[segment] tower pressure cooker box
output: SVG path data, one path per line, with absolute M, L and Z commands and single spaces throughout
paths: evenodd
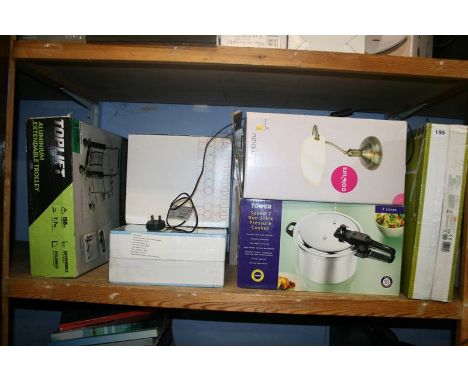
M 63 117 L 33 118 L 27 120 L 27 153 L 29 225 L 29 235 L 31 270 L 32 276 L 65 277 L 75 277 L 107 261 L 109 257 L 109 231 L 121 225 L 123 218 L 123 202 L 125 194 L 125 172 L 121 165 L 126 162 L 126 139 L 81 122 L 68 116 Z
M 240 209 L 239 248 L 238 257 L 238 286 L 248 288 L 347 293 L 398 295 L 400 291 L 400 280 L 404 224 L 404 207 L 388 205 L 366 205 L 250 199 L 242 199 Z
M 407 122 L 382 120 L 262 113 L 247 113 L 245 137 L 245 154 L 243 196 L 248 198 L 291 200 L 404 205 L 404 192 Z

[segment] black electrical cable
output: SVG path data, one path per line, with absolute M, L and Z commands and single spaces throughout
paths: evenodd
M 198 213 L 193 200 L 193 197 L 197 189 L 201 179 L 204 172 L 205 164 L 205 160 L 208 148 L 211 142 L 222 132 L 227 128 L 232 126 L 233 124 L 232 122 L 221 129 L 209 139 L 205 146 L 202 162 L 202 168 L 191 193 L 183 192 L 178 195 L 174 199 L 170 204 L 169 209 L 167 213 L 166 220 L 166 227 L 175 230 L 183 232 L 190 233 L 194 232 L 198 225 Z M 178 224 L 174 225 L 170 224 L 169 221 L 171 211 L 175 211 L 188 203 L 190 203 L 190 207 L 193 211 L 195 216 L 195 225 L 192 227 L 185 227 L 190 229 L 180 228 L 188 221 L 184 220 Z

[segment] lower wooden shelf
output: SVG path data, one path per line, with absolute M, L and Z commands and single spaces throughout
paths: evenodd
M 20 245 L 11 257 L 10 275 L 5 281 L 5 292 L 8 298 L 34 299 L 152 307 L 217 311 L 339 316 L 405 317 L 420 318 L 433 318 L 461 320 L 463 316 L 463 303 L 458 299 L 449 303 L 430 301 L 412 300 L 402 296 L 395 297 L 389 296 L 341 294 L 244 289 L 238 288 L 236 284 L 236 267 L 230 266 L 226 267 L 225 284 L 224 288 L 205 288 L 112 284 L 108 282 L 108 264 L 103 265 L 75 279 L 40 278 L 31 276 L 29 270 L 29 262 L 26 245 Z

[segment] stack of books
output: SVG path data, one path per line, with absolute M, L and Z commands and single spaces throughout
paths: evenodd
M 165 315 L 145 310 L 138 310 L 134 311 L 122 312 L 76 321 L 64 323 L 60 324 L 58 331 L 51 334 L 50 338 L 49 345 L 54 346 L 154 346 L 173 345 L 173 342 L 170 321 Z
M 409 152 L 406 179 L 405 203 L 407 208 L 404 250 L 402 291 L 410 298 L 443 301 L 452 301 L 458 257 L 463 210 L 468 159 L 467 143 L 468 133 L 468 126 L 454 125 L 428 124 L 414 132 L 409 142 Z

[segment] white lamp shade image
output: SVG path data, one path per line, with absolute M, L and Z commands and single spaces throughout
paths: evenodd
M 312 136 L 310 136 L 303 141 L 301 152 L 301 169 L 304 177 L 312 186 L 319 187 L 322 179 L 325 167 L 325 139 L 322 137 L 316 139 Z

